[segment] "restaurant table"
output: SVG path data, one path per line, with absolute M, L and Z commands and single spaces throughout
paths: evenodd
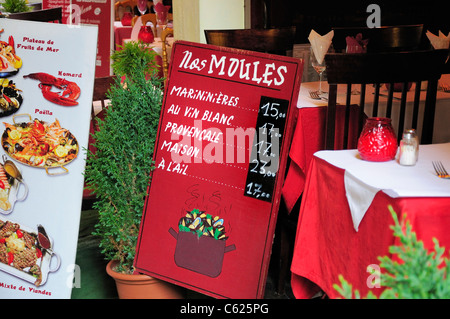
M 154 42 L 147 44 L 148 47 L 153 49 L 158 55 L 162 56 L 162 43 L 161 38 L 157 37 L 154 37 Z M 166 39 L 166 46 L 167 50 L 168 58 L 170 58 L 173 45 L 174 41 L 174 37 L 169 37 L 167 38 Z M 126 38 L 128 39 L 123 39 L 123 43 L 128 43 L 126 42 L 135 41 L 130 38 Z
M 132 27 L 133 26 L 123 26 L 121 22 L 119 21 L 114 21 L 114 42 L 115 48 L 116 50 L 118 45 L 119 46 L 123 45 L 123 41 L 124 39 L 128 39 L 131 37 Z
M 389 227 L 395 223 L 387 207 L 391 204 L 400 221 L 409 221 L 419 240 L 423 241 L 426 248 L 431 250 L 434 246 L 432 239 L 437 237 L 440 245 L 450 249 L 450 233 L 448 229 L 450 222 L 450 180 L 441 179 L 436 176 L 431 161 L 440 159 L 446 167 L 450 167 L 450 142 L 440 144 L 420 145 L 418 163 L 414 166 L 402 166 L 395 160 L 384 162 L 372 162 L 361 160 L 356 150 L 320 151 L 315 153 L 309 168 L 300 210 L 291 269 L 292 273 L 291 282 L 293 292 L 296 298 L 311 298 L 321 290 L 331 298 L 341 297 L 332 286 L 339 283 L 340 274 L 365 297 L 370 289 L 377 296 L 383 291 L 380 287 L 369 287 L 368 280 L 371 274 L 367 271 L 369 265 L 379 265 L 378 256 L 390 256 L 388 246 L 400 244 L 398 239 Z
M 306 176 L 312 156 L 316 151 L 324 149 L 325 129 L 325 124 L 327 105 L 327 100 L 314 100 L 310 98 L 309 91 L 318 89 L 319 82 L 306 82 L 301 84 L 299 96 L 297 104 L 298 110 L 297 120 L 294 134 L 289 154 L 291 161 L 282 190 L 284 200 L 288 211 L 291 211 L 303 192 Z M 450 131 L 448 123 L 450 123 L 450 93 L 443 92 L 442 90 L 438 90 L 437 94 L 435 124 L 433 140 L 433 143 L 443 143 L 450 142 Z M 345 100 L 344 94 L 345 90 L 345 86 L 338 86 L 338 103 L 344 104 Z M 356 116 L 358 110 L 356 106 L 359 100 L 359 95 L 354 95 L 352 98 L 353 105 L 351 110 L 352 116 Z M 351 138 L 350 145 L 356 147 L 357 137 L 354 127 L 350 134 Z M 450 84 L 450 74 L 446 74 L 442 76 L 441 80 Z M 414 92 L 414 84 L 408 93 L 408 99 L 412 99 Z M 342 128 L 336 127 L 336 136 L 342 135 Z M 328 85 L 325 80 L 322 84 L 324 90 L 328 91 Z M 339 116 L 343 116 L 343 107 L 338 106 Z M 425 100 L 425 91 L 421 91 L 421 100 Z M 380 96 L 380 104 L 387 99 L 385 96 Z M 370 94 L 373 89 L 369 86 L 366 91 Z M 398 92 L 393 95 L 398 98 L 402 93 Z M 366 99 L 367 104 L 370 104 L 371 100 L 369 96 Z M 393 112 L 394 123 L 397 113 Z M 382 94 L 386 93 L 383 89 L 379 92 Z M 394 100 L 393 108 L 398 102 Z

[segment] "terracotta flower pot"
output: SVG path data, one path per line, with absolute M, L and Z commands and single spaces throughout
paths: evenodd
M 183 290 L 179 287 L 171 284 L 143 274 L 136 275 L 132 275 L 115 272 L 113 267 L 118 263 L 115 261 L 110 261 L 105 268 L 107 272 L 115 281 L 119 298 L 122 299 L 184 299 Z

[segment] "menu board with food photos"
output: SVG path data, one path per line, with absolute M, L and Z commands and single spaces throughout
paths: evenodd
M 1 134 L 0 165 L 0 299 L 70 298 L 76 271 L 75 260 L 84 180 L 83 175 L 88 140 L 94 77 L 97 34 L 97 26 L 71 27 L 61 24 L 5 19 L 0 19 L 0 128 Z
M 114 47 L 114 33 L 113 29 L 114 13 L 114 5 L 115 1 L 109 0 L 91 0 L 87 1 L 83 0 L 42 0 L 42 8 L 46 9 L 58 7 L 62 7 L 62 23 L 70 25 L 94 25 L 98 27 L 98 33 L 103 36 L 98 37 L 95 69 L 96 77 L 104 77 L 112 74 L 110 55 Z
M 218 298 L 259 298 L 263 297 L 289 147 L 296 118 L 296 105 L 304 61 L 288 57 L 233 49 L 178 40 L 173 47 L 169 75 L 165 90 L 154 156 L 155 167 L 145 204 L 134 267 L 140 272 Z

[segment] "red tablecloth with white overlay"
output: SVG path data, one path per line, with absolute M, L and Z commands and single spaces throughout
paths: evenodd
M 283 198 L 290 212 L 303 192 L 305 181 L 305 177 L 308 170 L 311 159 L 314 152 L 323 149 L 324 142 L 325 120 L 327 100 L 314 100 L 309 97 L 309 91 L 318 89 L 318 82 L 306 82 L 301 85 L 297 106 L 299 110 L 296 127 L 290 151 L 290 156 L 291 162 L 283 189 Z M 447 126 L 450 120 L 450 94 L 438 89 L 437 96 L 435 124 L 433 143 L 441 143 L 450 142 L 450 131 Z M 450 83 L 450 74 L 444 74 L 441 79 L 444 83 Z M 338 92 L 338 101 L 343 100 L 342 92 Z M 412 98 L 415 90 L 411 89 L 408 98 Z M 327 82 L 322 83 L 324 90 L 328 89 Z M 386 98 L 382 96 L 379 101 L 381 102 Z M 424 90 L 420 98 L 424 98 Z M 371 102 L 368 95 L 367 103 Z M 397 98 L 400 93 L 394 93 Z M 335 134 L 339 136 L 339 131 Z M 352 143 L 357 143 L 354 139 Z M 353 96 L 357 98 L 358 94 Z
M 370 289 L 378 296 L 382 288 L 369 288 L 367 281 L 370 275 L 366 268 L 371 265 L 379 265 L 378 256 L 389 255 L 388 246 L 398 243 L 389 226 L 394 223 L 387 207 L 391 204 L 401 220 L 405 217 L 411 224 L 419 239 L 424 241 L 425 247 L 432 249 L 434 245 L 431 239 L 438 238 L 440 245 L 450 249 L 450 233 L 448 229 L 450 222 L 450 196 L 445 197 L 443 192 L 437 197 L 392 197 L 386 194 L 392 192 L 381 190 L 377 192 L 356 231 L 354 225 L 347 198 L 345 180 L 345 169 L 336 166 L 321 158 L 314 156 L 309 168 L 300 212 L 293 258 L 291 267 L 292 275 L 292 288 L 296 298 L 309 298 L 322 289 L 331 299 L 340 297 L 333 287 L 333 284 L 339 284 L 339 274 L 343 277 L 365 296 Z M 439 150 L 436 154 L 450 153 L 450 144 L 422 146 L 419 161 L 428 161 L 430 177 L 433 173 L 431 162 L 424 152 Z M 439 184 L 445 182 L 432 175 Z M 412 174 L 416 167 L 407 172 Z M 447 156 L 447 167 L 450 162 Z M 388 165 L 396 165 L 393 161 Z

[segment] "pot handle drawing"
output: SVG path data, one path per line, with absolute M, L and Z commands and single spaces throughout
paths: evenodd
M 177 266 L 205 275 L 214 278 L 218 276 L 221 273 L 222 269 L 224 254 L 235 250 L 236 246 L 234 244 L 226 246 L 226 240 L 218 240 L 212 237 L 204 236 L 199 237 L 193 233 L 184 231 L 177 233 L 173 228 L 169 228 L 169 232 L 177 241 L 174 257 L 175 262 Z

